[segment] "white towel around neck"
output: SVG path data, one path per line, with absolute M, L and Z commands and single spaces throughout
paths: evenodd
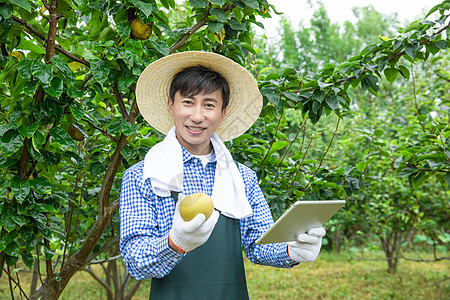
M 217 135 L 213 133 L 211 140 L 217 160 L 215 173 L 214 184 L 211 198 L 213 199 L 214 207 L 226 216 L 237 219 L 242 219 L 252 215 L 252 209 L 246 196 L 244 182 L 236 164 L 233 159 L 229 151 Z M 147 153 L 144 160 L 143 180 L 150 178 L 154 193 L 159 196 L 164 197 L 170 196 L 170 191 L 182 192 L 183 182 L 183 156 L 181 146 L 176 138 L 174 126 L 168 133 L 164 140 L 151 148 Z

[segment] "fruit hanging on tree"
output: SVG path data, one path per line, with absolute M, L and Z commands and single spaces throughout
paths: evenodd
M 152 28 L 151 23 L 143 24 L 141 20 L 137 18 L 132 21 L 130 25 L 131 27 L 131 32 L 132 36 L 140 40 L 145 40 L 149 38 L 151 36 L 152 32 Z

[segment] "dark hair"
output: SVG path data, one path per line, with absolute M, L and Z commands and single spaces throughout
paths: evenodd
M 194 66 L 183 69 L 175 75 L 172 81 L 169 92 L 172 103 L 174 103 L 175 95 L 178 91 L 182 97 L 190 96 L 190 95 L 194 96 L 203 93 L 211 93 L 221 89 L 223 102 L 222 107 L 222 111 L 228 106 L 230 91 L 228 83 L 222 75 L 203 66 Z

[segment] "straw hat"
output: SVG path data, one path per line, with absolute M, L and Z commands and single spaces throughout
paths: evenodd
M 262 96 L 259 91 L 256 81 L 248 71 L 240 65 L 230 59 L 215 53 L 193 51 L 173 54 L 162 58 L 150 64 L 143 72 L 140 76 L 137 83 L 136 92 L 137 103 L 141 114 L 148 123 L 154 128 L 165 135 L 174 125 L 173 119 L 168 112 L 167 101 L 169 97 L 169 93 L 170 85 L 174 76 L 183 69 L 193 66 L 202 66 L 219 73 L 227 80 L 230 88 L 230 97 L 224 120 L 219 125 L 216 132 L 223 141 L 228 141 L 239 136 L 249 129 L 257 119 L 260 113 L 262 106 Z

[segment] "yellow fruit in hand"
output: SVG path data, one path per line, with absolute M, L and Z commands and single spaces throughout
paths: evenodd
M 131 22 L 131 32 L 134 37 L 140 40 L 145 40 L 149 38 L 151 36 L 152 32 L 152 28 L 150 23 L 144 24 L 142 22 L 138 17 Z
M 192 220 L 197 214 L 202 213 L 206 216 L 206 220 L 210 217 L 214 210 L 213 202 L 211 198 L 207 195 L 203 193 L 196 193 L 185 196 L 180 204 L 180 214 L 184 221 L 188 221 Z

